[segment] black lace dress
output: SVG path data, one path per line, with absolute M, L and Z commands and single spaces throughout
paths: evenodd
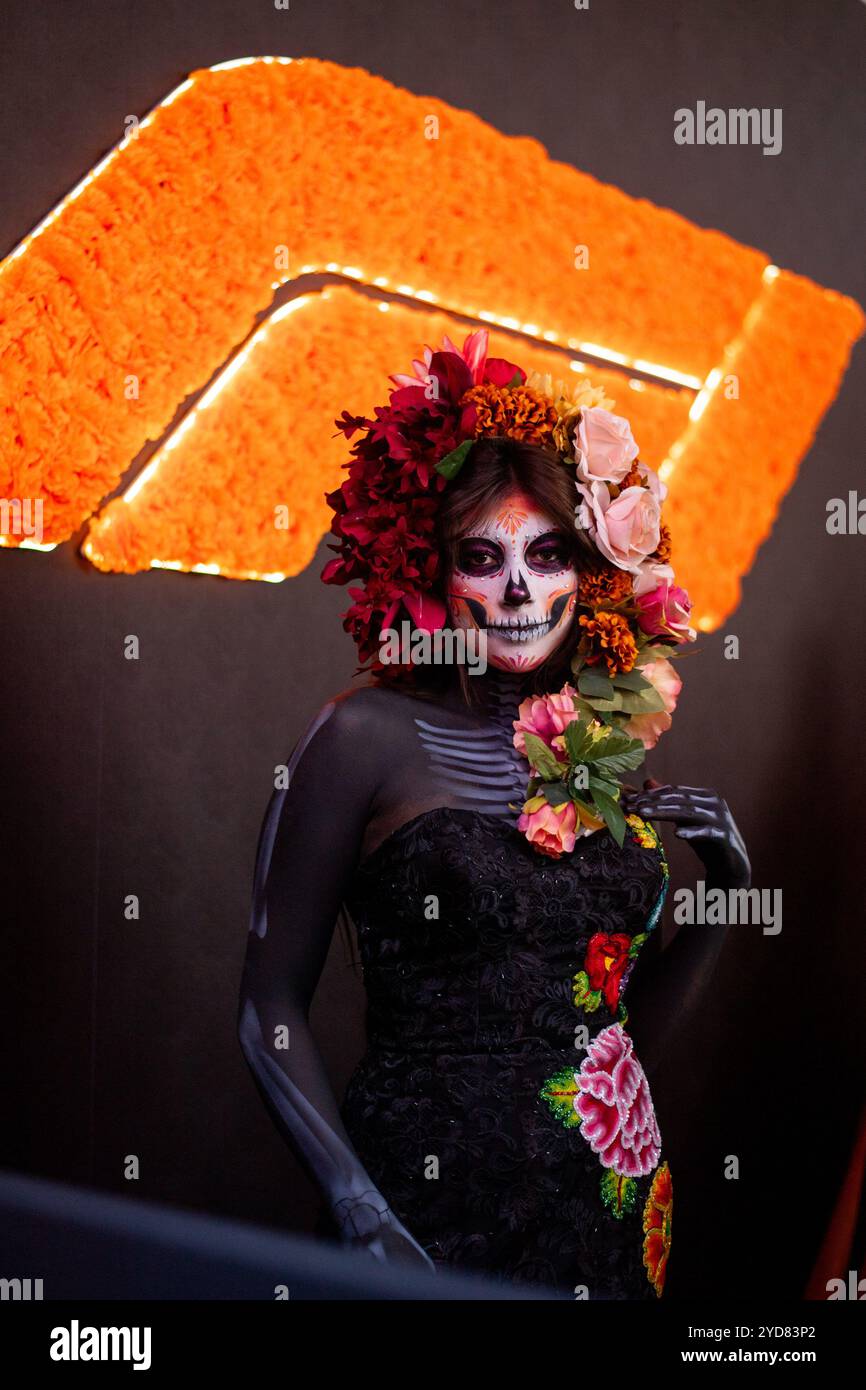
M 398 1216 L 436 1262 L 506 1281 L 555 1286 L 579 1298 L 653 1300 L 662 1295 L 671 1236 L 672 1183 L 647 1082 L 627 1029 L 626 985 L 641 946 L 658 922 L 669 874 L 660 840 L 648 824 L 632 815 L 622 849 L 605 828 L 579 840 L 573 853 L 557 860 L 543 856 L 502 816 L 444 806 L 424 812 L 390 834 L 354 873 L 346 899 L 357 929 L 368 1000 L 368 1047 L 344 1095 L 342 1118 L 362 1161 Z

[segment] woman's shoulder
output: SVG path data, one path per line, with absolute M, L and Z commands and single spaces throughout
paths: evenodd
M 323 705 L 311 722 L 311 731 L 327 724 L 332 737 L 341 739 L 357 737 L 375 742 L 393 726 L 395 721 L 401 722 L 417 713 L 419 702 L 417 697 L 408 692 L 391 687 L 371 683 L 367 685 L 348 688 L 335 695 Z

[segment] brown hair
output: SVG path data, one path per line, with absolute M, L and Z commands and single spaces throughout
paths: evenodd
M 572 561 L 579 571 L 587 567 L 595 553 L 584 536 L 575 529 L 574 516 L 577 499 L 574 474 L 553 451 L 536 444 L 504 436 L 488 436 L 475 441 L 457 477 L 445 488 L 436 521 L 440 553 L 440 573 L 444 578 L 455 566 L 459 540 L 492 505 L 517 488 L 529 495 L 573 543 Z M 553 654 L 530 674 L 532 688 L 539 694 L 559 689 L 571 675 L 570 663 L 576 643 L 573 637 L 576 615 Z M 449 668 L 419 665 L 407 680 L 417 695 L 433 694 L 452 678 Z M 465 701 L 474 703 L 476 683 L 463 665 L 456 668 Z

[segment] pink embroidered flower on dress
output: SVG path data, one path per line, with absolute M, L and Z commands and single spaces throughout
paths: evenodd
M 632 1040 L 618 1023 L 601 1031 L 590 1045 L 585 1059 L 575 1078 L 579 1090 L 574 1099 L 574 1107 L 581 1120 L 580 1130 L 604 1166 L 623 1176 L 636 1177 L 647 1175 L 657 1167 L 661 1151 L 661 1138 L 646 1076 L 633 1050 Z

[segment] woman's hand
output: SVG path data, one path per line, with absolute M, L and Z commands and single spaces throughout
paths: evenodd
M 382 1227 L 378 1235 L 366 1246 L 373 1256 L 387 1264 L 398 1264 L 413 1266 L 420 1271 L 423 1268 L 435 1274 L 436 1267 L 433 1261 L 396 1218 L 392 1214 L 391 1223 Z
M 435 1272 L 435 1264 L 404 1227 L 379 1192 L 373 1189 L 354 1199 L 344 1199 L 333 1208 L 333 1216 L 338 1225 L 341 1242 L 349 1248 L 365 1250 L 381 1263 L 409 1265 Z
M 689 842 L 703 864 L 713 885 L 725 888 L 749 888 L 751 880 L 751 867 L 744 842 L 728 806 L 718 793 L 710 789 L 662 784 L 650 777 L 644 783 L 644 791 L 623 790 L 621 801 L 625 813 L 634 813 L 648 820 L 671 820 L 677 825 L 676 835 Z

